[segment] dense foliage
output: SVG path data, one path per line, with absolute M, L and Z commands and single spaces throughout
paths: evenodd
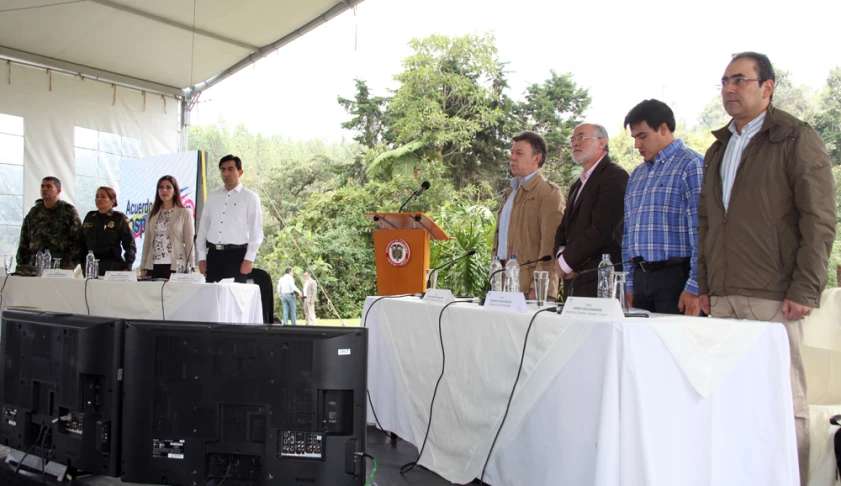
M 435 35 L 411 42 L 413 53 L 403 62 L 403 70 L 395 75 L 400 87 L 388 94 L 373 95 L 364 80 L 356 80 L 356 93 L 336 100 L 350 115 L 342 127 L 353 131 L 353 142 L 296 141 L 251 133 L 242 124 L 231 128 L 222 119 L 216 125 L 191 127 L 190 148 L 208 151 L 208 182 L 211 189 L 221 184 L 214 162 L 227 153 L 237 153 L 244 161 L 244 183 L 262 195 L 265 237 L 256 266 L 268 270 L 276 283 L 284 268 L 291 265 L 300 279 L 304 270 L 311 270 L 320 286 L 317 310 L 319 317 L 359 317 L 365 296 L 376 294 L 372 232 L 374 225 L 363 216 L 366 212 L 396 210 L 421 182 L 428 179 L 433 186 L 409 207 L 430 214 L 454 240 L 432 244 L 432 267 L 475 248 L 478 253 L 441 272 L 438 283 L 459 295 L 482 295 L 486 280 L 497 207 L 508 180 L 508 151 L 511 136 L 524 128 L 540 132 L 549 142 L 549 157 L 543 172 L 565 190 L 580 171 L 571 161 L 567 141 L 575 125 L 583 121 L 591 101 L 587 88 L 577 85 L 572 74 L 551 72 L 549 79 L 529 85 L 524 92 L 512 96 L 505 75 L 505 62 L 499 59 L 492 35 L 453 37 Z M 835 68 L 820 93 L 791 83 L 789 74 L 781 69 L 774 103 L 813 124 L 824 139 L 833 162 L 837 202 L 841 202 L 841 98 L 841 68 Z M 678 133 L 690 147 L 703 153 L 712 141 L 710 130 L 721 127 L 728 119 L 716 96 L 693 124 L 679 123 Z M 629 171 L 640 161 L 629 135 L 624 130 L 610 138 L 610 155 Z M 841 264 L 841 244 L 837 240 L 830 264 L 830 285 L 836 284 L 836 266 Z

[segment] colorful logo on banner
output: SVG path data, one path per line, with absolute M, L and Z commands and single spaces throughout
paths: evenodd
M 410 256 L 410 248 L 405 240 L 398 238 L 390 241 L 386 248 L 386 258 L 391 265 L 399 267 L 406 265 L 408 263 Z

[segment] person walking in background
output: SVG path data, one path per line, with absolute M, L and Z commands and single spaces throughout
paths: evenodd
M 314 279 L 312 279 L 309 271 L 304 273 L 305 281 L 303 291 L 303 297 L 306 325 L 316 325 L 316 319 L 314 307 L 317 294 L 317 285 Z
M 143 252 L 141 260 L 141 267 L 144 273 L 156 279 L 168 279 L 176 269 L 178 256 L 183 255 L 188 269 L 193 267 L 194 256 L 194 224 L 191 210 L 185 207 L 181 198 L 179 185 L 176 178 L 169 174 L 160 178 L 157 185 L 155 201 L 147 217 L 146 233 L 143 244 Z
M 296 325 L 296 300 L 294 294 L 296 293 L 302 297 L 302 293 L 295 283 L 293 275 L 293 269 L 290 267 L 286 267 L 283 277 L 278 281 L 278 294 L 281 300 L 282 308 L 282 325 L 286 326 L 291 313 L 291 321 L 293 326 Z
M 127 217 L 122 213 L 114 209 L 118 204 L 115 190 L 109 187 L 102 186 L 97 189 L 95 197 L 96 210 L 88 212 L 82 223 L 81 251 L 79 257 L 79 261 L 84 262 L 89 251 L 93 251 L 95 258 L 100 260 L 99 269 L 99 276 L 105 275 L 106 271 L 131 271 L 136 255 L 136 247 L 133 233 Z

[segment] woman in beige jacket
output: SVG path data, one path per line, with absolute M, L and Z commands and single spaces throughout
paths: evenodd
M 193 268 L 194 254 L 193 248 L 195 229 L 191 210 L 183 205 L 177 180 L 172 176 L 167 175 L 158 180 L 155 202 L 147 218 L 141 263 L 144 274 L 156 278 L 168 279 L 175 271 L 179 255 L 183 255 L 187 269 Z

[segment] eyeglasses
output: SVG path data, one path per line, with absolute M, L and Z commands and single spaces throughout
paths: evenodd
M 743 86 L 746 82 L 751 81 L 758 81 L 761 85 L 762 80 L 759 78 L 748 78 L 740 76 L 729 78 L 725 76 L 721 78 L 721 83 L 717 87 L 721 89 L 727 86 L 732 83 L 734 87 L 738 88 Z
M 575 143 L 576 141 L 580 142 L 584 140 L 585 139 L 599 139 L 603 138 L 601 137 L 579 135 L 578 136 L 574 136 L 569 139 L 569 141 L 571 145 Z

